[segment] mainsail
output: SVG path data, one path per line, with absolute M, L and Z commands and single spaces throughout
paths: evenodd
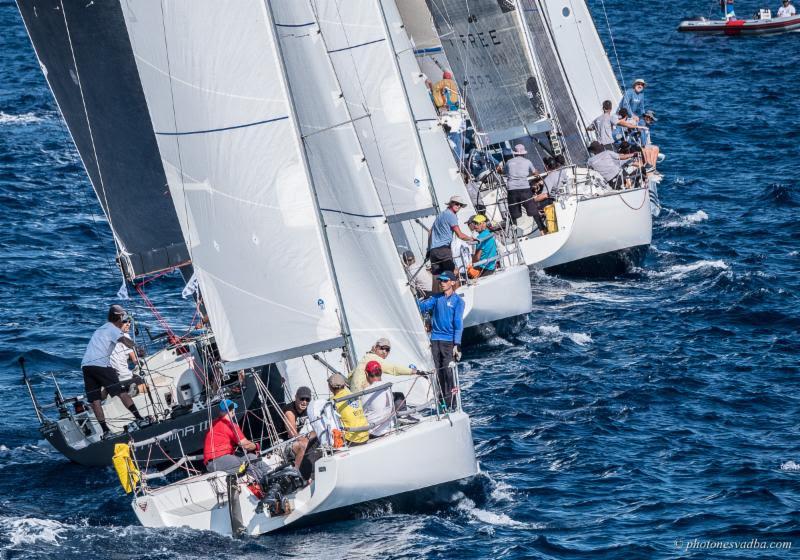
M 262 1 L 177 0 L 166 3 L 150 0 L 125 4 L 125 18 L 164 166 L 221 356 L 229 370 L 296 357 L 343 345 L 334 279 L 312 189 L 305 166 L 269 20 Z
M 484 135 L 484 143 L 492 144 L 528 136 L 549 130 L 550 124 L 535 62 L 526 48 L 521 48 L 526 42 L 519 24 L 519 16 L 515 3 L 510 0 L 484 1 L 454 0 L 428 0 L 428 4 L 441 41 L 454 74 L 458 77 L 475 130 Z
M 87 2 L 83 0 L 18 0 L 18 6 L 40 63 L 114 235 L 120 263 L 126 276 L 130 278 L 188 263 L 189 256 L 170 195 L 120 6 L 119 2 Z
M 272 15 L 280 53 L 288 80 L 288 95 L 292 99 L 313 184 L 322 213 L 343 305 L 343 310 L 355 350 L 359 356 L 371 348 L 378 336 L 388 336 L 392 341 L 393 358 L 403 363 L 414 363 L 423 370 L 431 366 L 427 335 L 415 303 L 406 283 L 406 278 L 359 139 L 361 120 L 352 116 L 342 94 L 342 87 L 331 62 L 333 48 L 327 44 L 309 0 L 272 0 L 266 4 Z

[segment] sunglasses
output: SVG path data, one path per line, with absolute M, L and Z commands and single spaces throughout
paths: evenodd
M 378 346 L 378 349 L 382 350 L 387 351 L 387 352 L 391 350 L 391 347 L 387 346 Z
M 376 378 L 381 377 L 382 373 L 382 372 L 380 373 L 366 373 L 367 377 L 372 378 Z
M 299 399 L 300 402 L 310 402 L 311 399 L 309 398 L 304 397 Z

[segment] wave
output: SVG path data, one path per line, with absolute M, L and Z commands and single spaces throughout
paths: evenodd
M 730 269 L 728 264 L 722 260 L 701 260 L 688 264 L 673 265 L 661 271 L 647 271 L 646 273 L 653 277 L 663 278 L 665 277 L 674 280 L 681 279 L 694 272 L 699 271 L 715 270 L 722 271 Z
M 60 522 L 50 519 L 42 519 L 31 517 L 12 517 L 0 516 L 2 528 L 0 530 L 8 540 L 11 548 L 38 543 L 44 543 L 59 546 L 64 534 L 70 527 Z
M 566 338 L 567 338 L 579 346 L 584 346 L 593 342 L 592 338 L 589 334 L 579 332 L 575 333 L 561 331 L 560 327 L 556 325 L 543 325 L 538 327 L 538 329 L 543 338 L 552 340 L 559 342 Z
M 792 460 L 790 460 L 780 465 L 780 470 L 791 472 L 795 472 L 800 471 L 800 464 L 799 464 Z
M 505 513 L 497 513 L 479 508 L 474 501 L 462 494 L 456 506 L 456 509 L 481 522 L 495 526 L 503 526 L 521 528 L 530 528 L 527 524 L 517 521 L 513 519 Z
M 17 115 L 8 114 L 0 110 L 0 125 L 7 124 L 30 124 L 40 122 L 44 120 L 43 118 L 38 116 L 33 113 L 28 113 Z
M 697 210 L 696 212 L 683 216 L 674 211 L 670 211 L 670 213 L 666 220 L 662 224 L 664 228 L 678 228 L 691 227 L 696 224 L 701 223 L 708 220 L 709 216 L 704 210 Z

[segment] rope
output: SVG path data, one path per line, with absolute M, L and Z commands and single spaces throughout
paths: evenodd
M 601 5 L 603 10 L 604 16 L 609 34 L 609 36 L 614 54 L 615 59 L 623 85 L 627 83 L 624 78 L 622 67 L 620 61 L 615 42 L 613 33 L 608 16 L 604 0 L 601 0 Z

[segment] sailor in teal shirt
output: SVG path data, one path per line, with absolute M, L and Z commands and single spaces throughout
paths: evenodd
M 473 268 L 477 270 L 480 276 L 487 276 L 493 273 L 496 267 L 498 254 L 496 241 L 492 232 L 488 230 L 488 221 L 485 215 L 479 214 L 471 217 L 468 225 L 473 231 L 477 232 L 477 242 L 473 259 Z

